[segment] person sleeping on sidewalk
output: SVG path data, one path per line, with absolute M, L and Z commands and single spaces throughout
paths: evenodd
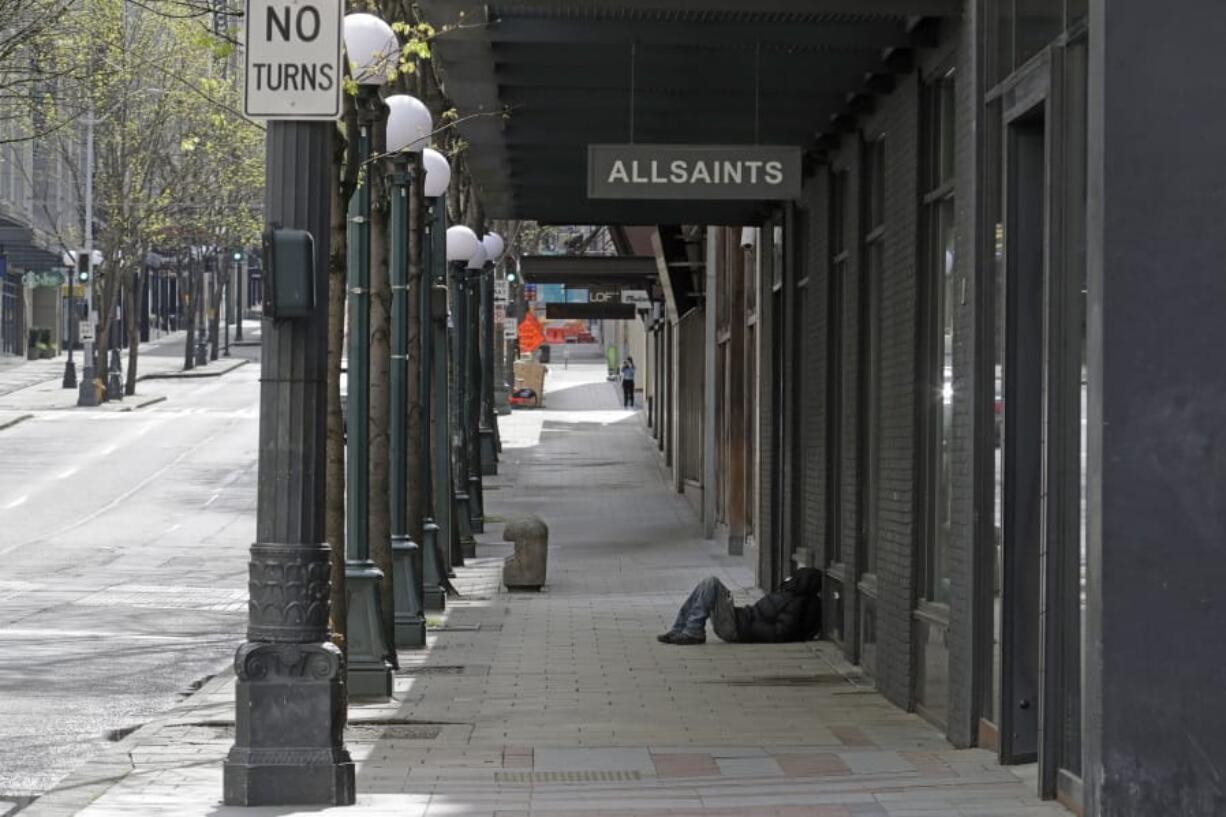
M 680 609 L 672 628 L 656 638 L 661 642 L 676 645 L 692 645 L 706 643 L 706 620 L 710 618 L 716 635 L 725 642 L 760 643 L 778 643 L 810 640 L 820 632 L 821 600 L 821 572 L 812 568 L 802 568 L 784 582 L 777 592 L 768 594 L 750 606 L 733 606 L 731 593 L 717 577 L 710 577 L 700 582 Z

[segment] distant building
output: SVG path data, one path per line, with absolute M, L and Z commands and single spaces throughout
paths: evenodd
M 0 115 L 0 355 L 25 355 L 30 329 L 50 329 L 50 340 L 57 352 L 67 340 L 70 324 L 66 301 L 69 295 L 62 258 L 65 250 L 76 248 L 81 240 L 80 178 L 78 169 L 83 152 L 80 140 L 72 140 L 66 149 L 57 139 L 36 138 L 19 141 L 31 133 L 28 121 L 12 116 Z

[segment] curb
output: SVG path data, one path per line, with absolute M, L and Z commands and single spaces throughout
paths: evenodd
M 132 406 L 125 407 L 120 411 L 129 412 L 166 401 L 169 398 L 165 395 L 161 395 L 144 401 Z
M 226 368 L 203 372 L 195 370 L 179 372 L 151 373 L 139 376 L 137 381 L 163 379 L 191 379 L 217 377 L 227 374 L 251 361 L 243 359 L 234 362 Z
M 10 420 L 4 421 L 0 421 L 0 431 L 14 426 L 24 421 L 32 418 L 33 414 L 22 414 Z

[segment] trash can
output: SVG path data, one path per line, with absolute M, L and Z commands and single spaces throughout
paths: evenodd
M 551 362 L 551 347 L 546 344 L 539 346 L 539 362 L 543 364 Z

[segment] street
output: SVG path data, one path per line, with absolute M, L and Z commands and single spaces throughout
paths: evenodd
M 194 684 L 224 668 L 241 636 L 246 618 L 246 553 L 254 535 L 259 365 L 245 365 L 223 376 L 155 382 L 166 401 L 132 411 L 47 410 L 0 433 L 0 652 L 0 799 L 40 794 L 106 744 L 175 703 Z M 182 341 L 154 350 L 157 355 L 182 355 Z M 257 348 L 234 349 L 253 357 Z

